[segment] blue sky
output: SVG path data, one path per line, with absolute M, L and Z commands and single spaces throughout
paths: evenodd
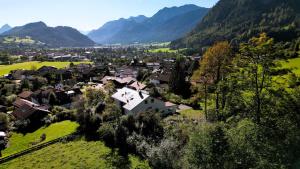
M 52 26 L 62 25 L 63 26 L 71 26 L 80 30 L 88 30 L 95 29 L 103 25 L 105 22 L 118 19 L 122 17 L 127 18 L 131 16 L 136 16 L 142 14 L 147 16 L 151 16 L 157 12 L 160 9 L 164 7 L 180 6 L 186 4 L 195 4 L 204 7 L 211 7 L 219 0 L 0 0 L 0 4 L 1 8 L 0 13 L 0 25 L 9 24 L 12 26 L 17 26 L 32 22 L 40 21 L 44 21 L 47 25 Z

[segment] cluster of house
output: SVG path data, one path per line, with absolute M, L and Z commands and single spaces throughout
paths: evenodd
M 46 89 L 40 89 L 36 91 L 33 92 L 29 91 L 24 91 L 18 95 L 16 100 L 13 104 L 15 108 L 13 112 L 11 113 L 17 120 L 32 119 L 40 119 L 50 113 L 49 110 L 50 106 L 55 105 L 59 105 L 63 107 L 69 108 L 71 105 L 73 98 L 81 94 L 82 94 L 80 89 L 78 88 L 73 88 L 69 90 L 65 90 L 58 88 L 54 88 L 50 87 Z
M 111 97 L 113 98 L 124 114 L 133 114 L 141 112 L 156 111 L 165 114 L 170 114 L 175 113 L 178 108 L 178 105 L 150 96 L 149 91 L 147 87 L 151 86 L 155 86 L 159 89 L 167 88 L 169 83 L 174 60 L 169 60 L 162 63 L 147 63 L 132 61 L 131 64 L 119 67 L 115 65 L 111 64 L 104 65 L 100 64 L 90 65 L 92 64 L 81 64 L 62 69 L 58 69 L 50 66 L 44 66 L 35 71 L 31 70 L 16 70 L 5 76 L 5 78 L 16 80 L 32 79 L 38 76 L 44 77 L 48 79 L 50 73 L 56 84 L 42 89 L 38 89 L 35 91 L 24 91 L 18 95 L 18 97 L 14 103 L 15 110 L 11 114 L 17 119 L 21 120 L 29 118 L 39 118 L 39 117 L 49 113 L 49 106 L 57 105 L 69 108 L 75 96 L 82 95 L 80 87 L 84 86 L 88 86 L 96 88 L 101 88 L 105 90 L 105 85 L 113 81 L 116 91 Z M 147 85 L 136 80 L 137 76 L 139 70 L 145 70 L 150 72 Z M 74 86 L 66 89 L 63 84 L 67 84 L 69 86 Z M 80 83 L 83 85 L 78 85 Z
M 88 56 L 82 56 L 77 54 L 73 55 L 69 54 L 63 54 L 49 53 L 51 54 L 47 54 L 49 60 L 56 61 L 87 61 L 90 60 L 86 57 Z

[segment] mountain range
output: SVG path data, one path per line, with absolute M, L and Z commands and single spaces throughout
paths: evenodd
M 4 33 L 5 32 L 10 30 L 11 28 L 11 26 L 7 24 L 3 25 L 0 29 L 0 34 Z
M 18 37 L 22 38 L 29 37 L 34 40 L 46 45 L 48 47 L 80 47 L 93 46 L 94 44 L 95 43 L 86 36 L 81 34 L 80 32 L 73 28 L 69 27 L 62 26 L 54 27 L 48 27 L 45 23 L 41 22 L 36 22 L 34 23 L 30 23 L 23 26 L 21 26 L 15 27 L 5 32 L 0 35 L 2 38 L 5 37 Z
M 181 37 L 182 37 L 193 29 L 202 19 L 206 15 L 210 8 L 205 8 L 199 7 L 195 5 L 183 5 L 185 6 L 178 7 L 164 8 L 159 11 L 151 17 L 147 17 L 142 15 L 135 17 L 131 17 L 127 19 L 122 18 L 118 20 L 108 22 L 98 29 L 91 31 L 88 35 L 88 37 L 98 43 L 103 44 L 109 44 L 118 43 L 125 44 L 139 42 L 139 43 L 158 42 L 163 42 L 172 41 Z
M 287 41 L 300 36 L 300 0 L 220 0 L 208 13 L 198 25 L 186 36 L 171 43 L 172 48 L 184 47 L 188 46 L 191 47 L 198 48 L 212 44 L 217 41 L 228 40 L 232 42 L 232 43 L 244 41 L 262 32 L 266 32 L 277 41 Z

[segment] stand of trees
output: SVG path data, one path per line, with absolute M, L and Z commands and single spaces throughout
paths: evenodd
M 183 161 L 186 161 L 188 168 L 291 168 L 299 159 L 299 145 L 300 141 L 299 137 L 300 103 L 300 89 L 298 85 L 288 89 L 276 85 L 274 78 L 271 74 L 274 66 L 274 59 L 281 56 L 276 56 L 276 48 L 273 39 L 267 37 L 266 34 L 262 34 L 258 37 L 254 37 L 246 43 L 241 44 L 239 50 L 234 57 L 226 49 L 230 50 L 230 45 L 225 42 L 217 43 L 206 52 L 200 64 L 199 70 L 195 72 L 194 78 L 199 78 L 199 85 L 200 89 L 205 89 L 205 98 L 214 98 L 209 100 L 216 103 L 207 108 L 206 115 L 210 121 L 215 121 L 212 123 L 207 123 L 203 126 L 199 126 L 191 136 Z M 220 105 L 219 93 L 221 93 L 221 107 Z M 227 47 L 220 47 L 223 43 Z

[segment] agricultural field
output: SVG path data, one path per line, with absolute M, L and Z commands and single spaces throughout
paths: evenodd
M 2 153 L 3 157 L 22 151 L 31 147 L 33 142 L 38 142 L 42 134 L 46 134 L 46 139 L 42 142 L 41 143 L 47 142 L 58 138 L 72 133 L 75 132 L 78 125 L 77 123 L 69 121 L 65 121 L 61 122 L 55 123 L 47 127 L 43 127 L 39 129 L 32 133 L 28 133 L 24 135 L 20 133 L 15 133 L 14 131 L 9 139 L 9 147 L 5 149 Z
M 34 69 L 38 69 L 43 66 L 53 66 L 57 68 L 64 68 L 69 66 L 71 62 L 42 62 L 35 61 L 31 62 L 28 62 L 20 63 L 9 65 L 0 65 L 0 76 L 2 76 L 9 73 L 10 71 L 19 69 L 30 70 Z M 90 62 L 73 62 L 76 66 L 76 64 L 85 63 L 92 63 Z
M 151 53 L 176 53 L 179 51 L 177 50 L 173 50 L 169 48 L 158 48 L 156 49 L 152 49 L 148 51 Z
M 113 151 L 109 148 L 105 146 L 103 142 L 99 141 L 89 141 L 79 140 L 75 141 L 66 143 L 58 143 L 47 147 L 24 156 L 18 158 L 0 165 L 0 169 L 15 169 L 19 168 L 30 169 L 39 168 L 43 169 L 58 168 L 70 169 L 78 168 L 83 169 L 93 168 L 102 169 L 112 168 L 137 169 L 150 169 L 148 162 L 140 160 L 137 156 L 129 155 L 125 157 L 118 155 L 117 151 Z

